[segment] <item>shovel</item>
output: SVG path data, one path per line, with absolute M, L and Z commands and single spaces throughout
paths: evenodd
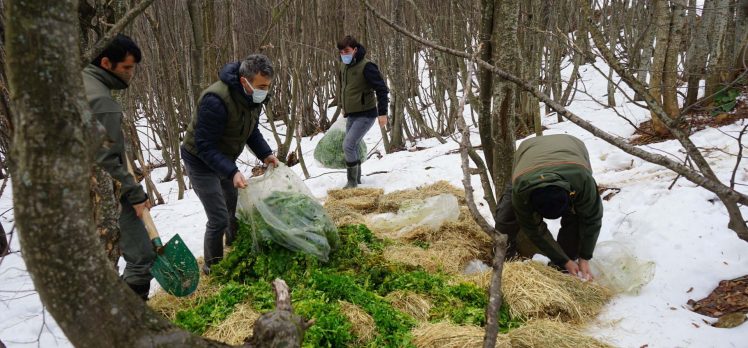
M 179 297 L 183 297 L 191 294 L 197 287 L 199 280 L 199 271 L 197 261 L 184 242 L 178 234 L 174 235 L 165 245 L 162 242 L 157 229 L 153 221 L 148 208 L 145 208 L 141 217 L 157 255 L 151 269 L 151 273 L 164 290 L 170 294 Z M 135 177 L 129 160 L 126 160 L 129 173 Z

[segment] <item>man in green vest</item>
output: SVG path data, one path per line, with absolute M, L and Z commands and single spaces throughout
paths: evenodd
M 236 222 L 235 214 L 238 194 L 237 188 L 244 188 L 248 185 L 245 178 L 236 165 L 236 161 L 246 145 L 261 160 L 266 164 L 278 165 L 278 161 L 259 130 L 259 118 L 263 105 L 268 103 L 268 92 L 274 73 L 272 64 L 267 56 L 260 54 L 252 54 L 243 60 L 227 64 L 219 71 L 219 80 L 203 91 L 198 101 L 198 108 L 189 125 L 181 147 L 181 154 L 191 183 L 205 210 L 208 220 L 204 237 L 204 260 L 203 273 L 210 274 L 210 267 L 223 258 L 224 234 L 226 238 L 226 244 L 231 245 L 234 237 Z
M 341 56 L 342 64 L 340 68 L 338 98 L 344 115 L 347 119 L 346 128 L 346 134 L 343 145 L 347 169 L 347 182 L 344 188 L 354 188 L 361 183 L 361 164 L 358 149 L 358 144 L 374 123 L 376 119 L 381 127 L 386 125 L 388 120 L 387 114 L 389 90 L 376 64 L 365 58 L 366 49 L 351 36 L 346 36 L 336 44 Z
M 515 153 L 512 179 L 501 198 L 496 215 L 496 230 L 509 236 L 509 249 L 506 256 L 511 257 L 516 253 L 517 236 L 524 234 L 541 253 L 550 258 L 552 263 L 558 268 L 584 279 L 592 280 L 588 262 L 592 257 L 600 230 L 603 213 L 602 201 L 597 191 L 597 186 L 593 177 L 588 152 L 583 142 L 571 135 L 549 135 L 534 138 L 523 141 Z M 555 241 L 543 221 L 544 218 L 549 219 L 561 218 L 561 228 Z
M 127 36 L 118 34 L 109 46 L 83 70 L 83 78 L 86 95 L 94 117 L 105 129 L 105 145 L 100 148 L 96 155 L 97 164 L 122 185 L 119 200 L 121 207 L 119 220 L 120 232 L 119 246 L 126 263 L 122 278 L 136 294 L 147 301 L 152 276 L 149 270 L 156 256 L 144 225 L 140 218 L 145 208 L 150 208 L 150 202 L 142 187 L 127 170 L 124 136 L 121 127 L 123 112 L 121 106 L 112 96 L 111 91 L 126 89 L 134 74 L 135 68 L 141 59 L 141 52 L 137 45 Z

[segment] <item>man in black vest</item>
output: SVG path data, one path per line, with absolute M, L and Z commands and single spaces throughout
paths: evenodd
M 351 36 L 346 36 L 337 43 L 342 63 L 339 78 L 338 104 L 342 107 L 344 115 L 347 119 L 346 128 L 346 134 L 343 145 L 347 169 L 347 183 L 344 188 L 355 188 L 361 181 L 360 155 L 366 155 L 358 153 L 358 144 L 377 119 L 380 126 L 385 126 L 388 121 L 387 112 L 389 91 L 376 64 L 365 58 L 366 49 Z
M 238 194 L 237 188 L 245 188 L 247 184 L 245 177 L 239 170 L 235 162 L 247 144 L 251 151 L 266 164 L 278 165 L 278 161 L 259 130 L 258 125 L 262 106 L 268 102 L 267 96 L 274 73 L 271 61 L 263 54 L 252 54 L 243 60 L 225 65 L 219 73 L 219 80 L 203 91 L 198 101 L 198 109 L 189 126 L 181 147 L 181 153 L 191 183 L 203 206 L 208 218 L 204 240 L 204 261 L 203 272 L 209 274 L 211 266 L 220 261 L 223 256 L 223 238 L 226 233 L 226 244 L 230 246 L 234 237 L 236 222 L 235 214 Z

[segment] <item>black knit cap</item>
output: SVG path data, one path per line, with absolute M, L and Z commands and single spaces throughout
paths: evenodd
M 533 190 L 530 195 L 530 203 L 534 210 L 539 213 L 542 217 L 550 219 L 556 219 L 562 216 L 564 212 L 566 212 L 569 206 L 569 193 L 564 188 L 553 185 L 549 185 Z

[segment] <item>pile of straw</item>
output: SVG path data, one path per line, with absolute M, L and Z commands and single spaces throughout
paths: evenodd
M 608 290 L 593 282 L 584 282 L 575 277 L 561 273 L 554 269 L 535 261 L 526 262 L 509 262 L 504 265 L 502 281 L 502 291 L 504 299 L 512 316 L 525 319 L 558 318 L 566 322 L 583 323 L 596 316 L 610 299 L 612 295 Z
M 585 335 L 574 325 L 553 320 L 544 319 L 542 320 L 533 320 L 518 328 L 509 331 L 508 335 L 511 341 L 511 347 L 520 348 L 544 348 L 548 347 L 561 348 L 613 348 L 611 346 L 591 337 Z
M 227 343 L 233 345 L 237 345 L 242 344 L 245 340 L 253 334 L 254 322 L 262 315 L 253 310 L 250 304 L 246 303 L 241 303 L 235 307 L 233 312 L 226 319 L 216 326 L 210 328 L 205 332 L 204 337 Z
M 343 313 L 348 319 L 352 326 L 352 333 L 358 338 L 358 342 L 361 344 L 365 343 L 373 339 L 376 333 L 376 325 L 374 319 L 367 312 L 357 305 L 344 301 L 338 301 L 339 304 Z
M 412 331 L 414 345 L 419 348 L 431 348 L 435 347 L 446 348 L 479 348 L 483 347 L 483 341 L 485 332 L 483 328 L 476 326 L 461 326 L 446 322 L 441 322 L 437 323 L 422 323 Z M 496 348 L 507 348 L 512 347 L 509 337 L 500 334 L 497 338 Z

